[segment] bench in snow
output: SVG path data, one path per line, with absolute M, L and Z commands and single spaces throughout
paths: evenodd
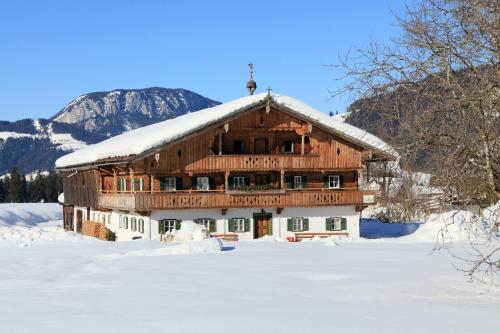
M 230 233 L 226 234 L 211 234 L 211 237 L 214 237 L 222 239 L 228 241 L 237 241 L 238 239 L 238 235 L 233 233 Z
M 310 239 L 317 236 L 317 237 L 326 238 L 332 236 L 348 236 L 348 232 L 344 231 L 339 231 L 341 232 L 307 232 L 295 233 L 295 241 L 299 241 L 303 239 Z

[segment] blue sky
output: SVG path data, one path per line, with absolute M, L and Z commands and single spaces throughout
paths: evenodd
M 402 13 L 404 0 L 324 1 L 77 1 L 0 1 L 0 120 L 50 117 L 79 95 L 95 91 L 105 91 L 120 88 L 140 88 L 156 86 L 189 89 L 208 97 L 223 102 L 246 95 L 245 84 L 248 78 L 248 63 L 253 62 L 259 92 L 271 85 L 274 91 L 296 97 L 323 111 L 344 111 L 348 101 L 340 98 L 330 99 L 328 90 L 334 88 L 336 73 L 326 65 L 334 63 L 353 46 L 365 46 L 371 40 L 388 41 L 397 34 L 393 13 Z

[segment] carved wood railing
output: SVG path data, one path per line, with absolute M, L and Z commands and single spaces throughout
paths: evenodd
M 266 207 L 312 207 L 342 205 L 364 205 L 374 203 L 374 192 L 355 190 L 328 190 L 316 191 L 304 190 L 302 191 L 287 191 L 283 193 L 248 193 L 244 194 L 217 192 L 171 193 L 156 193 L 152 194 L 140 193 L 125 193 L 109 194 L 101 193 L 99 196 L 99 204 L 101 208 L 128 210 L 148 211 L 159 209 L 178 209 L 211 208 Z
M 279 170 L 283 169 L 288 170 L 309 170 L 316 169 L 321 165 L 319 155 L 277 155 L 269 154 L 261 155 L 256 154 L 252 155 L 210 155 L 186 167 L 186 171 L 195 171 L 204 170 L 209 171 L 232 170 Z

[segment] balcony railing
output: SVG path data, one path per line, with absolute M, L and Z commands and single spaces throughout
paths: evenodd
M 101 208 L 128 210 L 148 211 L 162 209 L 223 208 L 256 207 L 313 207 L 339 205 L 362 205 L 374 203 L 374 193 L 369 191 L 351 190 L 302 190 L 298 191 L 262 192 L 256 193 L 248 192 L 244 193 L 216 191 L 206 192 L 196 192 L 190 193 L 183 191 L 168 193 L 100 193 L 99 198 L 99 204 Z
M 202 170 L 209 171 L 232 170 L 232 171 L 253 170 L 279 170 L 283 169 L 290 170 L 310 170 L 318 168 L 320 164 L 320 156 L 315 154 L 307 155 L 298 155 L 294 154 L 288 155 L 262 154 L 254 154 L 252 155 L 210 155 L 186 167 L 186 171 L 198 171 Z

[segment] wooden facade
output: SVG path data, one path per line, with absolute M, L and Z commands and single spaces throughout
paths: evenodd
M 210 124 L 205 128 L 160 147 L 156 147 L 140 155 L 96 163 L 62 170 L 64 177 L 65 204 L 100 209 L 111 209 L 145 211 L 176 209 L 209 208 L 229 209 L 233 207 L 311 207 L 341 205 L 364 205 L 364 196 L 374 194 L 363 190 L 359 180 L 364 166 L 363 161 L 372 155 L 371 151 L 337 136 L 323 129 L 320 124 L 308 122 L 276 106 L 272 106 L 266 112 L 266 106 L 262 105 L 216 124 Z M 196 183 L 201 181 L 198 177 L 206 177 L 210 183 L 201 190 Z M 330 186 L 328 176 L 338 176 L 339 186 Z M 165 180 L 175 178 L 175 188 L 169 185 L 166 189 Z M 240 182 L 238 187 L 233 186 L 237 176 Z

